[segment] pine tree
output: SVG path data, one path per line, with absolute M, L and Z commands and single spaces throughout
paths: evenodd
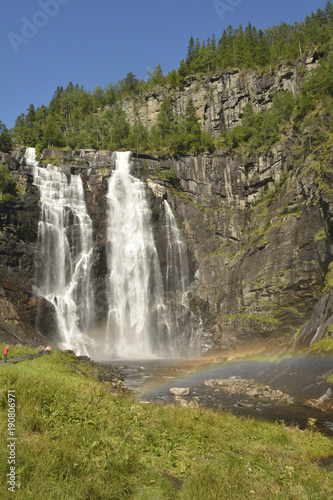
M 33 104 L 30 104 L 27 110 L 28 112 L 26 115 L 26 127 L 32 130 L 35 119 L 35 109 Z
M 117 150 L 126 147 L 127 143 L 127 138 L 129 134 L 129 126 L 126 119 L 126 114 L 121 107 L 118 107 L 112 121 L 112 132 L 111 149 Z
M 177 82 L 180 87 L 181 87 L 187 74 L 188 74 L 187 70 L 186 65 L 183 59 L 182 59 L 180 63 L 180 65 L 177 72 Z
M 15 140 L 24 145 L 25 120 L 25 114 L 23 113 L 17 117 L 15 121 L 14 132 L 14 136 Z
M 176 88 L 177 86 L 177 74 L 174 68 L 171 72 L 169 72 L 166 78 L 166 82 L 168 86 L 169 84 L 172 88 Z
M 0 151 L 6 153 L 10 153 L 12 149 L 13 145 L 12 137 L 11 134 L 4 123 L 0 120 Z
M 94 112 L 98 110 L 99 108 L 103 108 L 104 104 L 104 91 L 102 87 L 101 86 L 97 86 L 94 90 L 93 92 L 92 99 L 93 110 Z
M 216 70 L 216 44 L 214 34 L 212 40 L 209 38 L 207 39 L 206 50 L 206 67 L 208 71 L 215 70 Z
M 194 60 L 195 56 L 195 46 L 193 36 L 191 36 L 188 47 L 187 51 L 187 55 L 185 63 L 189 71 L 190 71 L 192 62 Z
M 331 1 L 327 1 L 326 5 L 325 6 L 324 12 L 326 17 L 326 19 L 330 25 L 333 25 L 333 5 Z
M 191 99 L 190 98 L 186 106 L 185 113 L 184 117 L 185 131 L 187 134 L 191 134 L 194 136 L 199 136 L 201 131 L 201 127 L 199 121 L 194 104 L 193 100 Z
M 237 67 L 242 67 L 244 64 L 244 37 L 242 25 L 240 25 L 238 29 L 235 30 L 234 47 L 234 66 Z
M 46 106 L 43 105 L 37 109 L 35 113 L 35 119 L 33 128 L 34 146 L 43 142 L 44 126 L 48 112 L 48 110 Z
M 260 29 L 258 32 L 258 40 L 256 52 L 255 57 L 255 62 L 261 67 L 263 67 L 267 65 L 270 61 L 271 57 L 270 50 L 270 46 L 268 40 L 268 38 L 264 32 Z
M 211 41 L 211 61 L 212 69 L 215 70 L 217 69 L 217 46 L 216 41 L 215 34 L 213 33 Z
M 51 147 L 60 147 L 66 145 L 60 127 L 59 122 L 50 113 L 46 118 L 45 122 L 42 147 L 50 148 Z
M 164 82 L 164 77 L 162 69 L 160 64 L 158 63 L 156 67 L 152 73 L 150 72 L 148 72 L 149 77 L 150 77 L 148 81 L 149 86 L 151 86 L 162 85 Z
M 132 72 L 129 72 L 124 80 L 121 81 L 122 87 L 122 88 L 125 92 L 134 93 L 135 93 L 138 85 L 139 81 L 136 77 Z
M 174 111 L 173 110 L 171 98 L 166 98 L 161 106 L 161 108 L 157 118 L 157 126 L 162 139 L 163 140 L 174 131 L 175 123 Z
M 256 30 L 249 22 L 244 31 L 244 65 L 249 68 L 254 66 L 256 51 L 257 53 L 257 34 Z
M 233 32 L 233 28 L 229 24 L 228 30 L 224 30 L 219 42 L 217 50 L 217 64 L 221 69 L 225 69 L 233 66 L 233 40 L 234 36 Z

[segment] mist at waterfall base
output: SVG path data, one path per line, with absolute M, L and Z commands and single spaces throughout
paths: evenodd
M 165 251 L 166 269 L 162 276 L 157 249 L 155 245 L 147 184 L 131 175 L 131 153 L 115 153 L 116 166 L 108 180 L 107 207 L 107 238 L 106 249 L 108 272 L 106 280 L 107 318 L 97 320 L 95 316 L 95 303 L 93 267 L 94 242 L 93 225 L 86 208 L 83 185 L 80 175 L 64 174 L 59 167 L 51 165 L 43 167 L 37 162 L 34 148 L 27 148 L 24 161 L 33 168 L 34 183 L 40 190 L 40 217 L 38 229 L 38 242 L 35 259 L 36 274 L 34 292 L 36 296 L 44 299 L 53 305 L 57 328 L 56 342 L 61 349 L 69 349 L 97 360 L 165 358 L 176 357 L 182 354 L 197 355 L 200 338 L 200 323 L 194 317 L 187 304 L 187 291 L 190 284 L 186 245 L 167 200 L 161 201 L 166 239 Z M 36 328 L 45 335 L 49 333 L 41 330 L 42 318 L 38 317 Z

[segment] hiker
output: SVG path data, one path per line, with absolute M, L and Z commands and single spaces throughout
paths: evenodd
M 48 345 L 45 350 L 46 355 L 47 354 L 50 354 L 51 349 L 52 348 Z
M 11 346 L 6 346 L 4 350 L 4 361 L 6 364 L 7 360 L 7 354 L 10 347 Z

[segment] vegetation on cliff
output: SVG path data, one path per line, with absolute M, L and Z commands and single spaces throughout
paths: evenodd
M 323 54 L 331 40 L 331 31 L 333 23 L 333 7 L 332 2 L 328 1 L 324 10 L 318 9 L 316 13 L 307 16 L 304 22 L 300 23 L 296 22 L 292 25 L 283 22 L 278 26 L 270 27 L 264 30 L 258 30 L 250 23 L 243 29 L 242 25 L 235 29 L 230 25 L 223 32 L 217 44 L 214 34 L 205 41 L 190 39 L 186 60 L 182 60 L 176 74 L 178 85 L 186 75 L 201 72 L 207 72 L 232 68 L 264 68 L 270 66 L 277 66 L 282 63 L 293 64 L 301 56 L 311 50 L 317 50 Z M 167 81 L 172 82 L 172 72 L 167 77 Z
M 0 202 L 4 203 L 12 200 L 16 196 L 18 188 L 16 183 L 7 166 L 0 164 Z
M 280 91 L 273 96 L 271 108 L 259 113 L 255 113 L 251 101 L 246 104 L 243 111 L 242 123 L 218 140 L 218 144 L 223 147 L 227 147 L 230 153 L 236 151 L 251 154 L 265 152 L 276 142 L 293 133 L 298 135 L 302 141 L 303 157 L 320 144 L 326 141 L 333 131 L 333 106 L 332 102 L 333 94 L 333 53 L 330 48 L 327 53 L 320 61 L 316 69 L 312 71 L 304 82 L 300 92 L 295 96 L 289 91 Z
M 10 132 L 7 128 L 5 124 L 0 120 L 0 151 L 4 152 L 5 153 L 10 153 L 12 149 L 13 145 L 12 137 Z
M 198 407 L 186 408 L 167 406 L 142 405 L 130 397 L 117 396 L 111 393 L 111 385 L 107 382 L 99 382 L 92 366 L 80 362 L 70 353 L 55 353 L 17 364 L 8 364 L 0 367 L 2 386 L 0 393 L 0 428 L 4 441 L 8 435 L 8 394 L 15 395 L 15 496 L 19 499 L 87 498 L 180 499 L 273 497 L 287 499 L 307 499 L 330 498 L 333 474 L 317 463 L 333 454 L 332 440 L 314 431 L 314 421 L 304 432 L 295 427 L 287 427 L 283 421 L 272 423 L 259 420 L 235 417 L 227 413 L 218 413 Z M 0 449 L 0 469 L 4 479 L 9 472 L 9 448 L 3 445 Z M 3 479 L 0 487 L 3 498 L 11 498 L 12 493 Z
M 125 149 L 163 154 L 199 153 L 203 151 L 212 151 L 216 147 L 226 147 L 231 151 L 244 144 L 249 152 L 268 147 L 281 138 L 291 124 L 304 129 L 310 141 L 320 135 L 318 126 L 312 135 L 311 129 L 313 123 L 307 114 L 318 108 L 317 100 L 328 94 L 332 98 L 333 86 L 333 59 L 331 54 L 333 15 L 333 5 L 329 0 L 324 10 L 320 9 L 306 18 L 304 22 L 291 25 L 284 23 L 265 30 L 258 30 L 250 24 L 244 29 L 240 25 L 236 30 L 229 26 L 222 34 L 217 43 L 215 35 L 202 42 L 191 37 L 186 56 L 180 63 L 178 69 L 170 72 L 165 76 L 160 65 L 151 72 L 147 81 L 139 81 L 132 72 L 116 84 L 111 83 L 104 89 L 99 86 L 91 93 L 71 81 L 66 88 L 58 87 L 49 105 L 35 109 L 33 104 L 17 118 L 13 133 L 14 141 L 27 146 L 36 146 L 38 150 L 47 147 L 78 149 L 86 148 L 120 150 Z M 300 94 L 296 97 L 287 92 L 275 96 L 272 109 L 256 115 L 250 105 L 245 109 L 243 123 L 228 134 L 223 134 L 216 144 L 207 132 L 203 131 L 195 112 L 193 102 L 189 101 L 183 115 L 175 116 L 171 103 L 173 89 L 182 87 L 188 75 L 224 71 L 234 68 L 273 70 L 283 64 L 293 64 L 310 52 L 314 53 L 317 60 L 321 61 L 319 67 L 306 81 Z M 131 125 L 121 104 L 127 99 L 138 99 L 151 90 L 161 92 L 162 87 L 167 95 L 160 111 L 157 123 L 149 132 L 138 117 Z M 1 144 L 9 136 L 5 130 L 0 130 Z M 327 122 L 331 118 L 332 106 L 328 105 L 326 110 L 329 116 Z

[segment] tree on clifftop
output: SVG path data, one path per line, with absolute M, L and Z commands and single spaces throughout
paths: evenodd
M 4 123 L 0 120 L 0 151 L 4 152 L 5 153 L 10 153 L 12 149 L 13 146 L 11 134 Z

